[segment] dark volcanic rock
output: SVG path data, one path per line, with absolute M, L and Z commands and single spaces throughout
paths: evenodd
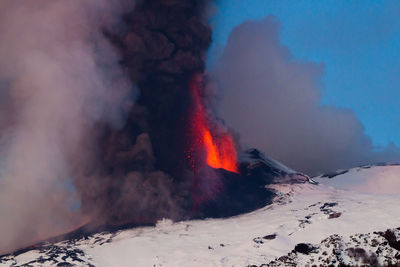
M 365 234 L 356 234 L 346 238 L 336 235 L 332 235 L 325 239 L 319 244 L 314 245 L 303 243 L 297 244 L 294 250 L 287 255 L 278 258 L 268 263 L 268 266 L 356 266 L 400 266 L 400 254 L 398 251 L 398 242 L 396 238 L 400 233 L 400 229 L 389 229 L 384 232 L 377 232 Z
M 271 240 L 275 239 L 277 235 L 275 234 L 270 234 L 272 235 L 267 235 L 263 237 L 264 238 L 262 239 Z
M 274 192 L 265 188 L 270 178 L 266 176 L 250 175 L 233 173 L 220 169 L 217 172 L 223 185 L 213 199 L 210 200 L 199 207 L 199 217 L 228 217 L 255 210 L 263 207 L 268 204 L 272 203 L 272 200 L 275 195 Z
M 296 245 L 294 249 L 297 252 L 308 255 L 308 254 L 312 252 L 316 249 L 312 244 L 304 243 L 300 243 Z
M 398 240 L 393 230 L 387 229 L 382 235 L 388 242 L 391 247 L 395 249 L 400 251 L 400 240 Z
M 355 259 L 355 261 L 359 261 L 365 264 L 369 264 L 371 266 L 378 266 L 378 262 L 376 254 L 372 254 L 370 255 L 362 248 L 357 247 L 353 248 L 350 248 L 346 249 L 348 256 Z
M 341 216 L 341 212 L 332 212 L 334 213 L 329 214 L 328 219 L 340 218 L 339 217 Z
M 344 171 L 340 171 L 328 173 L 321 176 L 323 178 L 328 178 L 330 179 L 343 174 L 347 173 L 350 170 L 342 170 Z

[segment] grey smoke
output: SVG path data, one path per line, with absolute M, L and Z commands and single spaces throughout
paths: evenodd
M 70 181 L 74 173 L 74 169 L 84 169 L 85 165 L 90 163 L 92 156 L 90 133 L 97 121 L 109 122 L 112 127 L 119 127 L 123 124 L 124 118 L 122 110 L 131 104 L 127 95 L 131 91 L 130 84 L 118 64 L 119 56 L 103 36 L 102 31 L 106 26 L 112 27 L 117 25 L 120 13 L 131 5 L 118 0 L 51 1 L 45 0 L 26 1 L 20 0 L 2 0 L 0 4 L 0 190 L 0 254 L 68 229 L 86 220 L 76 209 L 79 200 L 75 195 Z
M 321 80 L 324 70 L 324 65 L 296 60 L 287 47 L 282 45 L 279 38 L 279 24 L 274 17 L 268 17 L 260 21 L 248 21 L 236 27 L 231 33 L 224 51 L 212 72 L 218 83 L 218 87 L 221 92 L 219 112 L 220 116 L 226 120 L 227 124 L 239 133 L 243 144 L 262 149 L 264 152 L 294 169 L 313 175 L 323 172 L 380 161 L 400 161 L 400 149 L 393 144 L 380 150 L 373 146 L 370 138 L 365 134 L 363 126 L 352 110 L 321 105 L 321 99 L 320 90 L 323 85 Z

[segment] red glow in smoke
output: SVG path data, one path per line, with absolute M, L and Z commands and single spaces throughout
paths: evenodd
M 192 128 L 196 144 L 206 151 L 206 161 L 209 166 L 213 168 L 221 168 L 233 172 L 238 172 L 237 167 L 237 155 L 232 136 L 229 132 L 215 134 L 210 126 L 210 122 L 207 118 L 207 111 L 204 105 L 201 95 L 203 89 L 201 81 L 201 75 L 195 75 L 190 85 L 190 87 L 194 102 L 194 109 L 192 117 Z

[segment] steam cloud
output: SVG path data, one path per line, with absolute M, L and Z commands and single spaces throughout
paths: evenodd
M 55 1 L 37 0 L 33 1 L 13 0 L 0 1 L 0 124 L 1 128 L 0 209 L 0 254 L 67 229 L 82 222 L 83 218 L 79 212 L 79 198 L 75 196 L 71 181 L 74 171 L 84 169 L 93 158 L 92 138 L 95 124 L 99 122 L 106 123 L 112 127 L 120 127 L 124 121 L 122 109 L 127 105 L 128 93 L 132 94 L 130 83 L 118 65 L 119 55 L 101 32 L 116 26 L 120 12 L 133 5 L 119 1 L 99 0 L 69 1 Z
M 279 36 L 279 24 L 272 16 L 260 21 L 248 21 L 237 27 L 232 31 L 224 51 L 213 72 L 218 82 L 219 88 L 222 92 L 222 96 L 220 100 L 220 116 L 225 119 L 228 125 L 239 132 L 242 143 L 261 149 L 271 156 L 292 168 L 313 175 L 320 173 L 380 161 L 395 161 L 400 159 L 400 151 L 395 145 L 391 145 L 381 151 L 377 151 L 370 139 L 365 134 L 362 124 L 351 110 L 320 105 L 320 99 L 321 77 L 323 73 L 323 66 L 309 62 L 295 60 L 289 50 L 280 43 Z

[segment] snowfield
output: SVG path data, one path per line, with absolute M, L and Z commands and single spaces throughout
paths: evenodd
M 174 223 L 169 220 L 162 220 L 154 227 L 143 227 L 109 233 L 98 233 L 85 238 L 44 245 L 18 255 L 9 255 L 0 257 L 0 266 L 155 266 L 293 266 L 331 265 L 347 264 L 351 266 L 367 265 L 385 265 L 394 264 L 400 267 L 399 240 L 400 214 L 400 197 L 399 192 L 400 166 L 380 166 L 382 167 L 358 168 L 336 174 L 331 178 L 318 177 L 319 186 L 308 183 L 272 185 L 279 193 L 273 204 L 256 211 L 227 219 L 212 219 L 180 222 Z M 380 185 L 374 188 L 371 182 L 377 179 Z M 390 190 L 389 183 L 393 183 L 394 188 Z
M 337 189 L 349 190 L 367 193 L 380 194 L 400 194 L 400 165 L 393 165 L 389 166 L 365 166 L 346 170 L 338 171 L 335 173 L 326 174 L 315 178 L 315 180 L 328 186 L 331 186 Z

